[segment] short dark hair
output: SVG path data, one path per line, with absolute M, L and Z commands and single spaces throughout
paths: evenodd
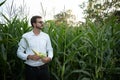
M 36 19 L 39 18 L 43 18 L 40 16 L 33 16 L 31 19 L 31 24 L 33 28 L 33 23 L 36 23 Z

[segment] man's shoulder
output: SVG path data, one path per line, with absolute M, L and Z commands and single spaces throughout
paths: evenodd
M 49 36 L 49 34 L 44 32 L 41 32 L 41 34 L 45 36 Z
M 21 36 L 23 37 L 27 37 L 31 35 L 31 31 L 25 33 Z

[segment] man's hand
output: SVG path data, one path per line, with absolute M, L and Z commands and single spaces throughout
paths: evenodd
M 28 55 L 27 59 L 30 59 L 36 61 L 40 59 L 41 58 L 37 55 Z
M 51 58 L 47 57 L 43 57 L 45 58 L 41 58 L 42 62 L 47 63 L 51 61 Z

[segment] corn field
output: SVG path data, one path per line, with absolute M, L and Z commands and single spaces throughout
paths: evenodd
M 63 23 L 59 24 L 58 25 L 55 21 L 49 20 L 51 21 L 46 21 L 44 27 L 43 31 L 49 34 L 52 42 L 52 44 L 54 51 L 54 56 L 53 60 L 49 63 L 49 69 L 51 77 L 51 80 L 120 80 L 120 29 L 120 24 L 115 22 L 115 18 L 111 17 L 113 18 L 108 19 L 101 23 L 93 22 L 89 20 L 86 20 L 86 22 L 78 26 L 73 27 Z M 28 21 L 27 17 L 20 19 L 16 16 L 11 20 L 9 20 L 3 13 L 2 15 L 5 21 L 7 22 L 4 24 L 0 23 L 0 79 L 3 80 L 24 80 L 24 62 L 19 59 L 16 55 L 16 51 L 18 47 L 18 43 L 21 38 L 22 34 L 31 30 L 32 28 L 28 25 Z

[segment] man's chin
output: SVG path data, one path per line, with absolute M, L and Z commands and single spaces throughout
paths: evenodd
M 36 27 L 41 30 L 42 29 L 44 28 L 42 27 Z
M 43 29 L 43 27 L 40 27 L 40 29 Z

